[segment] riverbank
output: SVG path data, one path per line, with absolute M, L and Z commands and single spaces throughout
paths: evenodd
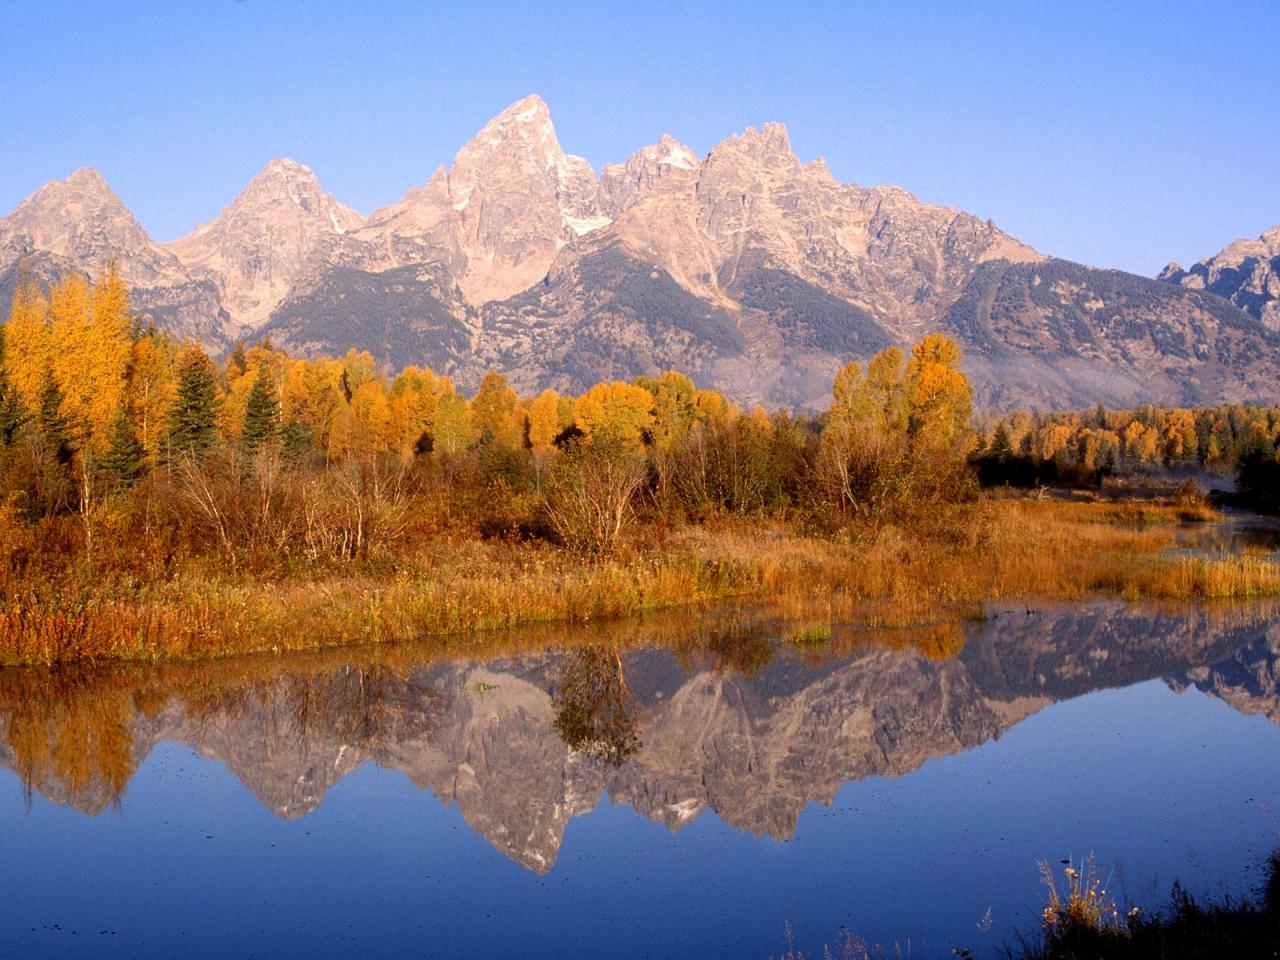
M 1272 555 L 1178 556 L 1172 552 L 1185 510 L 1172 503 L 1089 504 L 985 498 L 973 504 L 939 507 L 909 528 L 891 525 L 855 528 L 833 537 L 777 520 L 728 520 L 678 528 L 640 527 L 618 551 L 606 557 L 583 556 L 544 542 L 463 539 L 407 544 L 395 556 L 351 570 L 301 568 L 268 577 L 228 571 L 207 557 L 173 564 L 164 578 L 148 579 L 85 562 L 51 577 L 9 578 L 0 597 L 0 663 L 183 659 L 434 638 L 443 643 L 477 632 L 551 622 L 583 623 L 679 607 L 696 608 L 742 598 L 829 603 L 832 616 L 879 626 L 919 625 L 980 615 L 984 602 L 1010 599 L 1075 600 L 1093 597 L 1199 601 L 1280 596 L 1280 566 Z

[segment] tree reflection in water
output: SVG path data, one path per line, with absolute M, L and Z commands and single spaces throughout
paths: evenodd
M 586 754 L 614 767 L 620 766 L 640 748 L 636 699 L 627 683 L 621 655 L 616 647 L 588 645 L 574 650 L 567 656 L 559 687 L 553 699 L 555 729 L 566 744 L 573 750 Z

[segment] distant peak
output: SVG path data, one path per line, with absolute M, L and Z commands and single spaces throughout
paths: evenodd
M 60 204 L 77 197 L 87 197 L 100 206 L 109 207 L 124 206 L 104 178 L 96 169 L 89 167 L 81 167 L 62 180 L 52 180 L 42 186 L 29 196 L 24 203 L 51 203 Z
M 550 120 L 549 108 L 538 94 L 531 94 L 510 105 L 490 121 L 490 125 L 501 123 L 532 123 Z
M 758 130 L 752 126 L 722 142 L 715 150 L 727 148 L 756 157 L 768 157 L 796 162 L 786 127 L 782 123 L 771 122 L 765 124 Z
M 268 177 L 272 178 L 279 177 L 316 179 L 313 171 L 304 164 L 286 157 L 272 159 L 260 170 L 255 179 Z
M 105 179 L 94 167 L 84 166 L 71 173 L 63 182 L 68 185 L 73 186 L 101 188 L 109 188 Z

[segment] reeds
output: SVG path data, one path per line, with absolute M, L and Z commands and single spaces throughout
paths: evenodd
M 193 557 L 151 577 L 137 571 L 75 568 L 0 581 L 0 663 L 47 663 L 92 660 L 184 659 L 434 638 L 442 645 L 461 635 L 553 622 L 592 623 L 676 607 L 706 607 L 732 600 L 787 600 L 824 605 L 819 623 L 852 621 L 872 626 L 915 627 L 978 616 L 986 602 L 1021 598 L 1074 600 L 1094 596 L 1195 601 L 1280 596 L 1280 563 L 1265 555 L 1188 558 L 1172 556 L 1179 506 L 985 500 L 972 504 L 940 507 L 910 526 L 858 526 L 834 538 L 779 519 L 748 518 L 668 529 L 643 528 L 611 556 L 585 557 L 540 541 L 428 540 L 407 543 L 395 554 L 376 563 L 298 569 L 267 578 Z

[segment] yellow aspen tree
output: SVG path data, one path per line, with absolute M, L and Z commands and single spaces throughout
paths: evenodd
M 471 402 L 472 425 L 475 434 L 481 443 L 492 443 L 507 449 L 519 449 L 523 447 L 525 426 L 519 397 L 502 374 L 491 372 L 485 375 L 477 392 Z
M 352 420 L 352 446 L 360 450 L 381 452 L 392 448 L 390 407 L 386 391 L 380 381 L 372 380 L 364 383 L 355 391 L 351 402 Z
M 614 381 L 595 385 L 575 402 L 575 422 L 586 436 L 616 440 L 639 448 L 653 423 L 653 398 L 649 391 L 628 383 Z
M 49 330 L 51 346 L 51 367 L 59 387 L 63 392 L 68 414 L 78 419 L 82 413 L 78 396 L 69 396 L 67 388 L 69 383 L 78 377 L 91 346 L 89 341 L 90 303 L 90 287 L 86 280 L 76 274 L 69 274 L 49 290 Z
M 48 322 L 48 302 L 35 283 L 23 283 L 16 291 L 8 321 L 5 327 L 5 361 L 7 376 L 25 407 L 30 411 L 38 408 L 46 377 L 52 362 L 52 347 Z
M 971 389 L 967 379 L 958 368 L 961 356 L 959 347 L 955 342 L 940 334 L 931 334 L 922 339 L 913 350 L 906 372 L 906 391 L 909 431 L 915 441 L 928 447 L 943 448 L 955 447 L 964 442 L 971 414 Z
M 174 366 L 175 346 L 168 338 L 151 331 L 132 344 L 127 387 L 128 403 L 137 426 L 139 441 L 148 459 L 154 464 L 160 454 L 160 439 L 163 435 L 167 413 L 172 404 L 176 385 Z
M 736 414 L 736 408 L 719 392 L 712 390 L 698 390 L 695 395 L 694 400 L 695 421 L 702 423 L 725 423 Z
M 655 449 L 667 454 L 686 438 L 697 414 L 695 406 L 697 391 L 689 377 L 677 371 L 665 371 L 656 378 L 638 378 L 635 384 L 649 390 L 653 397 L 653 442 Z
M 80 384 L 74 392 L 80 397 L 83 414 L 88 421 L 91 445 L 100 453 L 109 446 L 111 428 L 126 407 L 127 378 L 132 351 L 132 322 L 129 312 L 129 293 L 117 270 L 113 267 L 92 288 L 85 363 L 71 382 Z M 73 395 L 70 382 L 63 388 L 67 396 Z
M 552 451 L 555 439 L 562 429 L 558 410 L 560 398 L 556 391 L 548 389 L 529 402 L 527 411 L 528 433 L 529 444 L 534 453 L 539 455 L 546 454 Z
M 392 446 L 402 457 L 409 457 L 417 450 L 424 437 L 430 436 L 433 430 L 440 397 L 455 392 L 449 378 L 436 375 L 430 368 L 405 367 L 392 383 L 389 394 L 390 428 L 393 439 Z
M 435 425 L 432 435 L 433 450 L 442 453 L 451 454 L 460 452 L 468 448 L 473 441 L 472 422 L 469 402 L 459 395 L 452 393 L 440 398 L 437 405 Z

